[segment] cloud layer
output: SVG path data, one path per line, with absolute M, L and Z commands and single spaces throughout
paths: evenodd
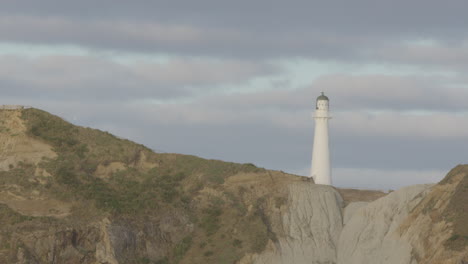
M 453 59 L 462 57 L 466 63 L 467 43 L 466 25 L 468 21 L 464 13 L 468 6 L 465 1 L 452 0 L 443 2 L 430 0 L 405 1 L 399 0 L 390 2 L 364 0 L 351 2 L 335 1 L 295 1 L 291 2 L 258 0 L 254 1 L 239 0 L 232 3 L 209 0 L 190 3 L 178 1 L 95 1 L 85 0 L 71 4 L 55 0 L 34 1 L 29 0 L 14 3 L 10 0 L 3 4 L 0 13 L 0 40 L 7 42 L 19 42 L 49 44 L 72 44 L 95 49 L 146 52 L 159 52 L 175 54 L 233 57 L 260 57 L 264 58 L 296 56 L 323 59 L 389 61 L 416 61 L 433 64 L 446 63 L 458 63 Z M 420 40 L 436 41 L 438 45 L 428 46 Z
M 238 162 L 252 162 L 263 167 L 305 174 L 310 163 L 314 124 L 311 117 L 317 95 L 323 90 L 330 98 L 333 117 L 330 126 L 333 165 L 339 186 L 375 188 L 394 188 L 408 184 L 436 181 L 452 166 L 465 162 L 468 155 L 468 99 L 468 35 L 466 31 L 468 2 L 459 0 L 443 1 L 428 0 L 404 1 L 266 1 L 159 1 L 87 0 L 68 2 L 53 0 L 4 1 L 0 12 L 0 89 L 4 104 L 23 104 L 39 107 L 60 115 L 77 124 L 100 128 L 143 143 L 159 151 L 185 153 Z
M 46 94 L 50 97 L 61 99 L 107 100 L 161 99 L 191 96 L 199 90 L 209 91 L 223 84 L 233 84 L 240 85 L 258 77 L 270 75 L 278 71 L 277 67 L 269 64 L 235 60 L 191 59 L 175 59 L 162 63 L 137 62 L 124 64 L 111 61 L 107 59 L 88 56 L 42 56 L 38 58 L 28 58 L 16 56 L 0 56 L 0 82 L 3 86 L 2 90 L 3 96 L 18 96 L 22 95 L 35 97 Z

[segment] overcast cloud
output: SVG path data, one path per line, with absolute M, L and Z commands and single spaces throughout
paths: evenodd
M 237 162 L 252 162 L 258 166 L 306 175 L 310 166 L 314 124 L 311 117 L 316 98 L 322 90 L 329 96 L 333 118 L 330 123 L 333 171 L 336 186 L 393 189 L 410 184 L 436 182 L 452 167 L 459 163 L 466 163 L 468 155 L 468 34 L 466 30 L 468 2 L 451 0 L 381 1 L 368 0 L 348 1 L 289 1 L 263 0 L 215 1 L 164 1 L 84 0 L 80 1 L 46 0 L 6 0 L 0 10 L 0 88 L 3 103 L 31 105 L 49 111 L 77 124 L 102 129 L 144 144 L 158 151 L 183 153 Z

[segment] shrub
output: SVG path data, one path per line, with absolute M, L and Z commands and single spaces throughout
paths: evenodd
M 169 259 L 168 261 L 167 257 L 165 257 L 155 262 L 155 264 L 169 264 Z
M 206 235 L 210 236 L 217 232 L 220 227 L 220 223 L 219 217 L 220 217 L 222 213 L 222 209 L 217 205 L 212 204 L 212 205 L 207 208 L 202 209 L 203 217 L 202 215 L 200 226 L 205 230 L 206 234 Z
M 233 246 L 238 248 L 242 248 L 242 241 L 238 239 L 235 239 L 232 244 Z
M 187 236 L 180 242 L 175 246 L 174 251 L 174 256 L 176 260 L 176 262 L 180 261 L 185 255 L 186 253 L 190 248 L 192 244 L 192 238 L 191 236 Z

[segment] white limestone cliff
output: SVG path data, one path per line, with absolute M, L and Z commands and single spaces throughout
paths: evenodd
M 288 186 L 289 193 L 287 210 L 278 218 L 274 216 L 269 216 L 274 219 L 279 219 L 280 224 L 273 224 L 273 231 L 277 237 L 277 241 L 269 243 L 266 250 L 262 253 L 257 255 L 248 255 L 239 263 L 274 264 L 286 263 L 293 264 L 327 264 L 336 263 L 336 254 L 337 244 L 342 225 L 342 218 L 341 211 L 342 199 L 336 190 L 330 186 L 316 185 L 312 183 L 300 182 L 296 182 Z
M 276 241 L 270 241 L 265 251 L 259 254 L 247 255 L 238 263 L 243 264 L 301 264 L 305 263 L 324 264 L 418 264 L 418 257 L 413 252 L 419 246 L 406 234 L 402 234 L 402 224 L 408 225 L 408 219 L 412 212 L 430 192 L 433 185 L 420 185 L 410 186 L 391 193 L 372 202 L 357 202 L 351 203 L 343 210 L 341 197 L 335 189 L 331 187 L 298 182 L 288 185 L 289 200 L 287 210 L 278 215 L 269 215 L 272 225 L 272 231 L 276 236 Z M 412 233 L 425 232 L 425 227 L 412 226 Z
M 344 226 L 338 244 L 338 263 L 349 264 L 378 263 L 397 264 L 411 264 L 416 263 L 414 258 L 411 253 L 412 249 L 411 245 L 406 240 L 402 239 L 397 231 L 399 226 L 406 218 L 412 209 L 422 200 L 430 185 L 416 185 L 401 189 L 357 209 Z

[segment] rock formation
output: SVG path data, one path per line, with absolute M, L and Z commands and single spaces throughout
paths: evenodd
M 338 244 L 338 240 L 342 227 L 342 221 L 341 210 L 342 200 L 338 192 L 331 187 L 322 185 L 316 185 L 310 182 L 305 183 L 293 183 L 288 186 L 288 193 L 289 193 L 287 210 L 280 215 L 274 216 L 270 216 L 271 219 L 277 219 L 278 223 L 274 226 L 273 231 L 278 239 L 270 242 L 266 250 L 253 256 L 247 256 L 239 263 L 254 263 L 269 264 L 292 263 L 336 263 L 336 253 Z
M 406 241 L 400 238 L 397 230 L 403 220 L 407 218 L 410 212 L 422 199 L 430 186 L 426 185 L 416 185 L 393 192 L 386 196 L 368 204 L 364 205 L 360 205 L 360 208 L 352 210 L 346 210 L 349 215 L 339 239 L 338 248 L 338 263 L 348 264 L 373 263 L 413 263 L 412 249 L 410 244 Z M 348 207 L 352 208 L 355 203 L 351 203 Z

